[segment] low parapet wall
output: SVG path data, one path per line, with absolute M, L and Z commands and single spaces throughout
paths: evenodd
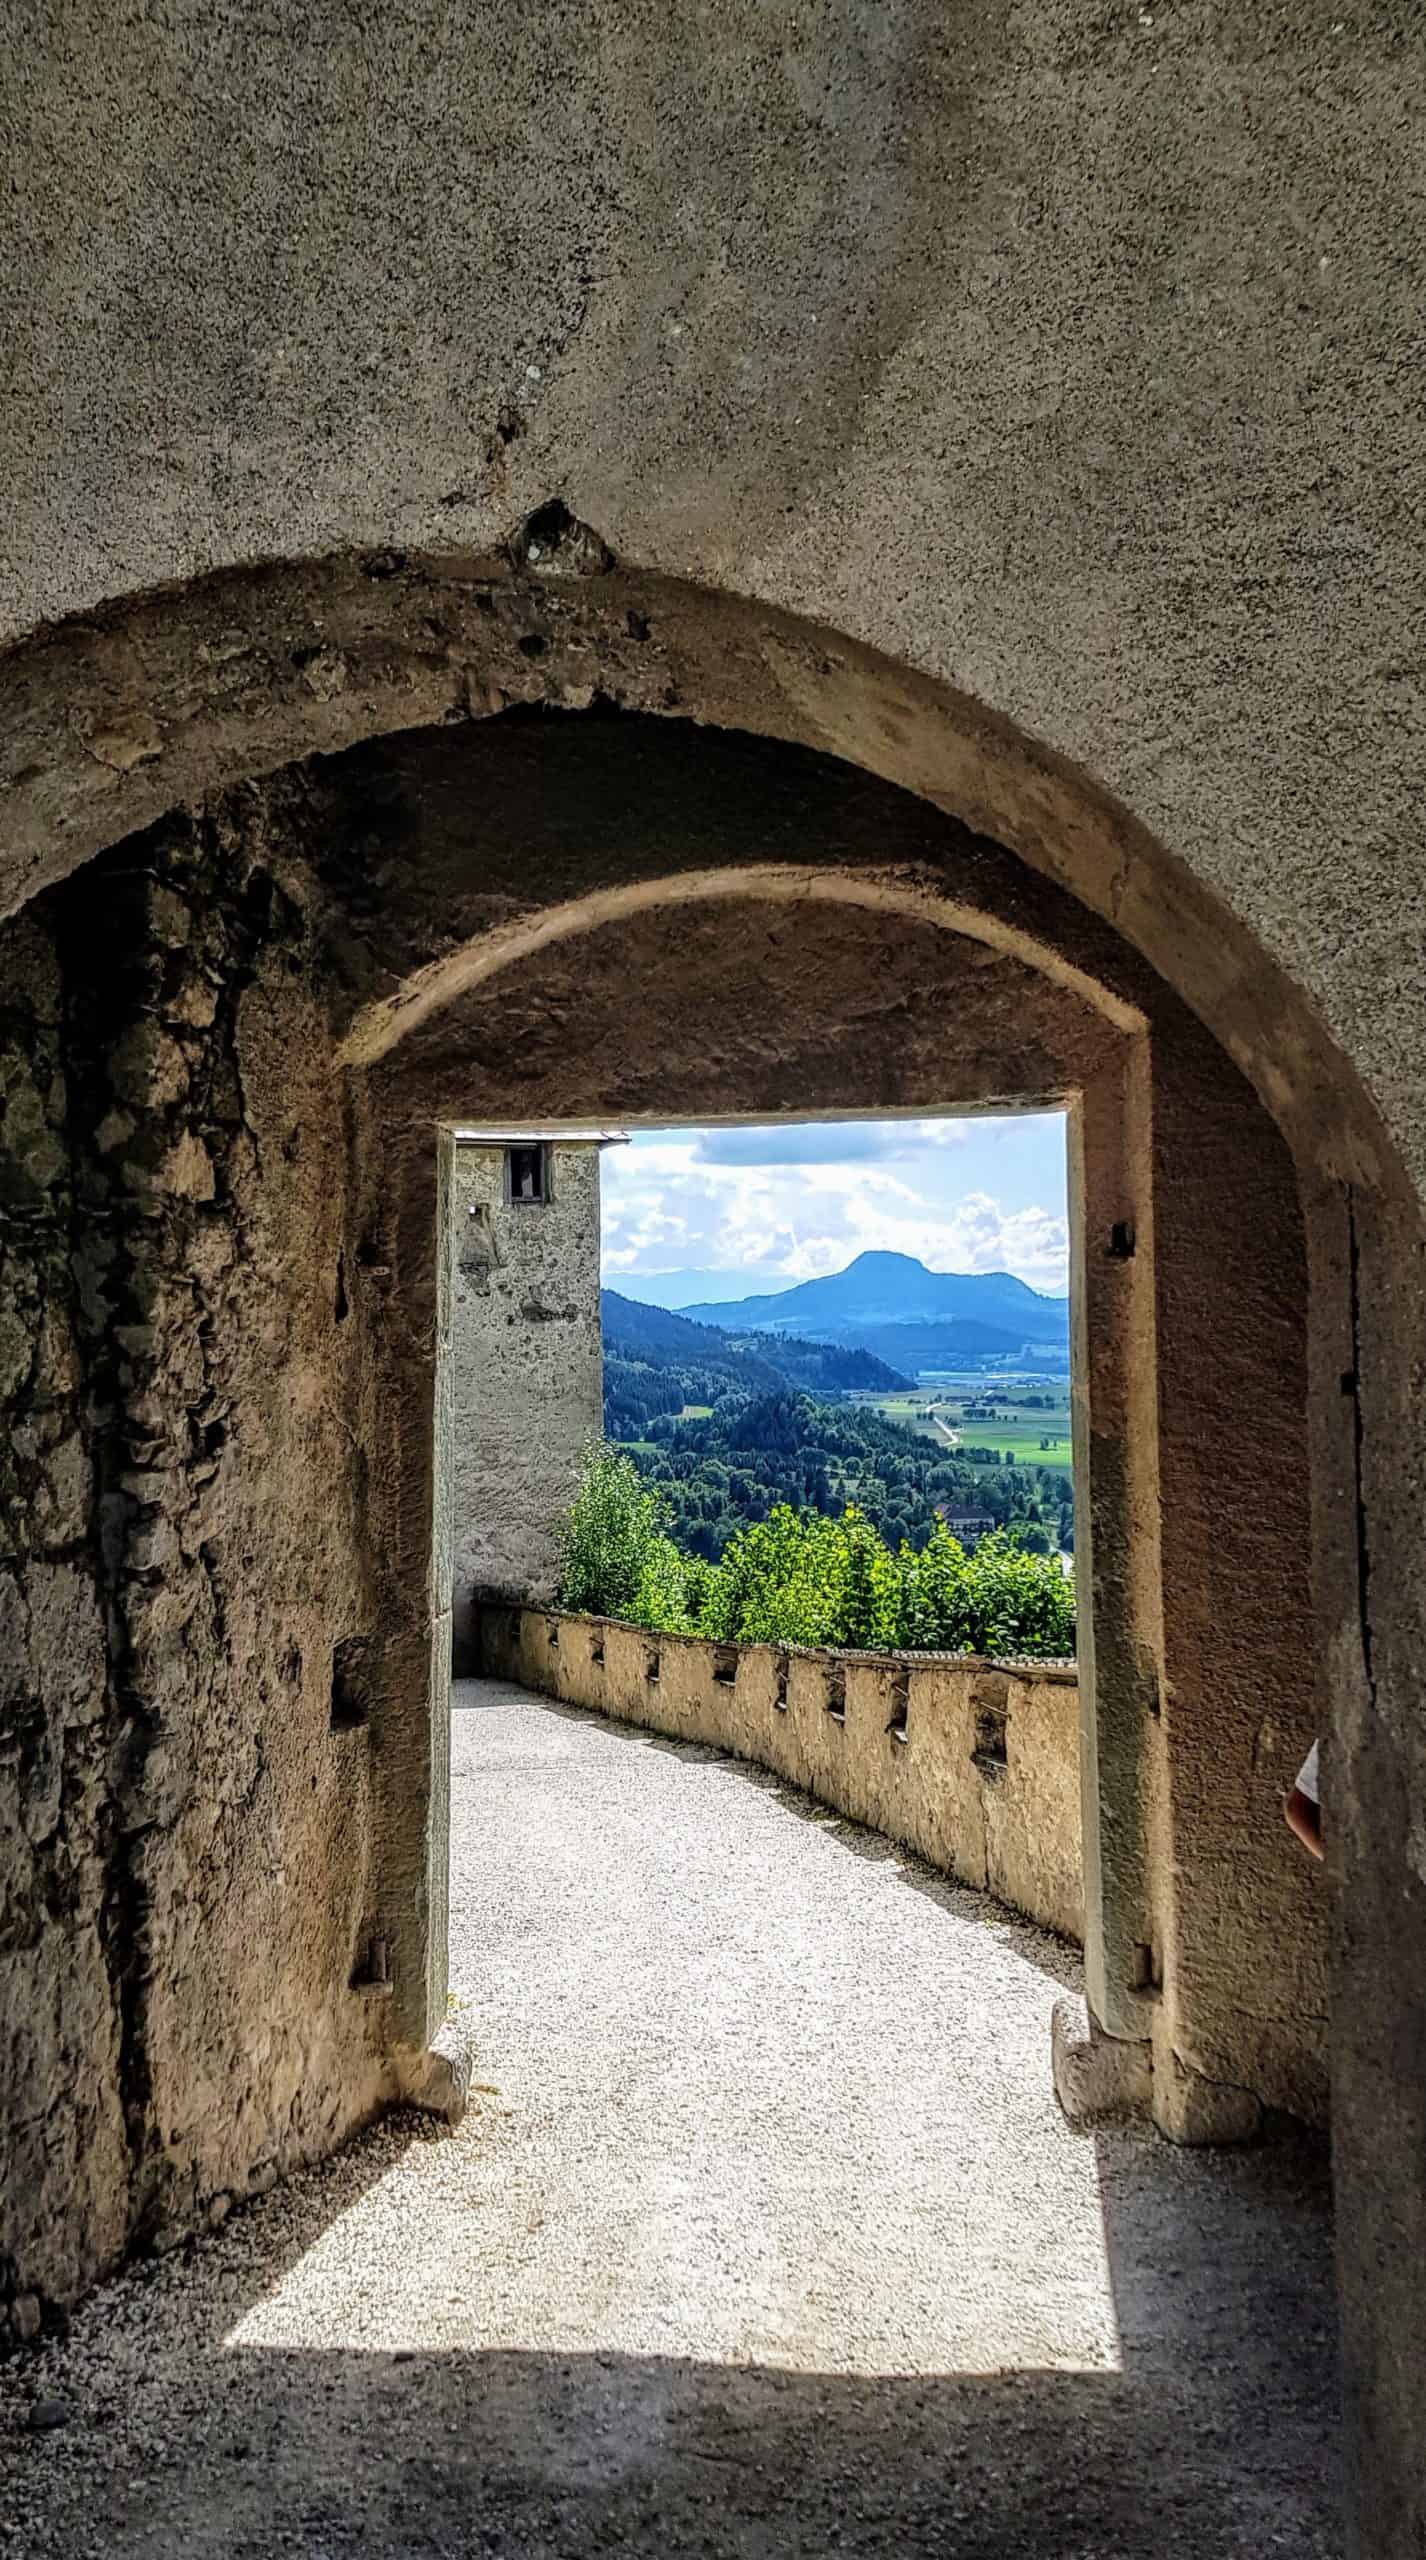
M 480 1612 L 480 1651 L 484 1671 L 560 1700 L 676 1738 L 716 1746 L 770 1769 L 823 1803 L 912 1849 L 936 1867 L 1078 1943 L 1083 1935 L 1078 1684 L 1072 1666 L 1004 1664 L 967 1656 L 887 1656 L 715 1643 L 572 1613 L 486 1604 Z

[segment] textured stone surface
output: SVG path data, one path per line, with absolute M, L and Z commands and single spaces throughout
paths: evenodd
M 171 806 L 302 756 L 425 724 L 480 723 L 511 706 L 579 711 L 598 706 L 679 716 L 686 794 L 698 800 L 698 764 L 686 723 L 743 731 L 819 749 L 901 785 L 1068 890 L 1166 979 L 1207 1020 L 1307 1161 L 1338 1179 L 1399 1186 L 1402 1171 L 1371 1101 L 1315 1009 L 1225 903 L 1088 775 L 962 693 L 809 622 L 663 577 L 621 571 L 549 580 L 518 573 L 505 550 L 408 559 L 391 553 L 224 575 L 44 633 L 0 659 L 0 728 L 7 741 L 0 904 L 9 908 Z M 352 1056 L 378 1056 L 426 1005 L 458 991 L 441 972 L 409 989 L 398 978 L 367 987 L 373 1016 L 348 1028 Z M 378 850 L 391 751 L 348 768 L 349 806 L 331 811 L 339 833 Z M 150 708 L 162 752 L 119 774 L 90 750 L 93 734 L 138 699 Z M 697 830 L 685 840 L 681 806 L 658 846 L 662 876 L 696 871 Z M 814 844 L 800 893 L 825 896 L 836 854 Z M 342 685 L 312 691 L 307 670 L 338 638 Z M 636 800 L 623 804 L 634 845 L 647 834 L 650 813 Z M 526 748 L 536 761 L 553 733 L 536 721 Z M 1018 899 L 1010 897 L 1000 920 L 1012 948 Z M 536 886 L 527 863 L 515 873 L 522 905 Z M 848 776 L 854 806 L 864 805 L 865 781 Z M 497 764 L 512 752 L 504 733 L 491 751 Z
M 44 2302 L 66 2299 L 123 2245 L 128 2223 L 128 2166 L 121 2088 L 123 1946 L 112 1878 L 112 1811 L 107 1766 L 112 1740 L 103 1565 L 91 1419 L 85 1398 L 75 1268 L 75 1177 L 64 982 L 52 931 L 34 914 L 0 930 L 0 1401 L 6 1420 L 0 1431 L 0 2084 L 6 2132 L 0 2200 L 0 2341 L 7 2314 L 22 2340 L 37 2333 Z
M 424 2055 L 413 2059 L 403 2082 L 408 2104 L 441 2120 L 454 2131 L 464 2121 L 469 2105 L 477 2053 L 476 2029 L 467 2015 L 456 2014 L 435 2032 Z
M 1090 772 L 1215 886 L 1318 1003 L 1397 1123 L 1423 1136 L 1415 1004 L 1422 906 L 1404 745 L 1415 729 L 1409 631 L 1421 599 L 1411 503 L 1421 463 L 1405 386 L 1417 314 L 1399 242 L 1413 192 L 1423 52 L 1410 0 L 1345 17 L 1332 0 L 1228 25 L 1204 7 L 1085 14 L 1073 1 L 873 14 L 842 0 L 807 21 L 785 0 L 666 13 L 641 0 L 568 11 L 267 14 L 196 0 L 183 12 L 37 19 L 4 99 L 6 163 L 18 172 L 3 327 L 13 364 L 6 583 L 15 631 L 217 565 L 367 547 L 484 548 L 557 493 L 627 560 L 768 598 L 947 678 Z M 109 723 L 94 742 L 109 770 L 142 772 L 155 744 L 141 713 Z M 317 635 L 304 677 L 314 697 L 342 682 L 341 648 Z
M 456 1143 L 449 1210 L 452 1261 L 450 1328 L 451 1465 L 449 1479 L 456 1668 L 473 1669 L 471 1593 L 553 1599 L 559 1577 L 559 1525 L 577 1487 L 582 1450 L 602 1432 L 602 1348 L 600 1302 L 600 1159 L 597 1147 L 560 1144 L 549 1147 L 549 1197 L 538 1206 L 508 1200 L 504 1149 Z
M 1109 917 L 1226 1045 L 1288 1137 L 1311 1202 L 1314 1633 L 1335 1735 L 1325 1759 L 1342 1901 L 1338 2118 L 1347 2283 L 1375 2551 L 1408 2551 L 1426 2528 L 1416 2414 L 1414 2272 L 1426 2256 L 1426 1910 L 1421 1889 L 1423 1609 L 1422 1193 L 1426 1191 L 1418 797 L 1421 448 L 1411 404 L 1422 50 L 1418 9 L 1215 12 L 1196 4 L 1086 14 L 1069 0 L 998 9 L 700 6 L 673 18 L 635 0 L 585 10 L 236 11 L 221 0 L 105 12 L 84 0 L 60 14 L 24 7 L 0 92 L 7 174 L 5 595 L 18 649 L 0 671 L 0 904 L 9 907 L 170 808 L 302 754 L 515 701 L 623 703 L 818 744 L 932 798 Z M 388 1552 L 409 1568 L 414 1502 L 385 1503 L 407 1410 L 396 1354 L 372 1363 L 359 1425 Z M 423 1851 L 442 1753 L 428 1735 L 384 1764 L 396 1874 Z M 168 1197 L 198 1207 L 222 1174 L 202 1133 L 169 1129 Z M 382 1586 L 395 1663 L 427 1650 L 444 1602 L 423 1586 L 405 1624 L 399 1569 Z M 1245 1762 L 1243 1694 L 1231 1703 L 1237 1790 L 1267 1782 L 1285 1735 Z M 46 1501 L 76 1499 L 81 1458 L 71 1450 Z M 62 1827 L 80 1859 L 86 1818 L 68 1798 Z M 556 494 L 592 532 L 549 524 Z M 436 1999 L 427 1930 L 420 2007 Z
M 10 2283 L 62 2303 L 135 2236 L 161 2245 L 281 2166 L 330 2146 L 394 2085 L 354 1976 L 369 1912 L 369 1733 L 333 1729 L 333 1633 L 362 1620 L 362 1540 L 343 1405 L 349 1364 L 334 1298 L 345 1206 L 344 1136 L 320 1024 L 302 980 L 303 917 L 273 877 L 209 830 L 178 823 L 104 868 L 89 895 L 47 901 L 48 946 L 28 919 L 12 929 L 5 1117 L 7 1295 L 29 1362 L 11 1382 L 5 1594 L 22 1642 L 5 1650 L 7 1791 L 24 1825 L 4 1863 L 5 2106 L 13 2137 L 5 2186 Z
M 1084 2132 L 1099 2123 L 1148 2114 L 1154 2081 L 1150 2042 L 1128 2042 L 1106 2034 L 1083 2003 L 1066 2000 L 1055 2003 L 1051 2020 L 1051 2060 L 1056 2096 L 1069 2124 Z

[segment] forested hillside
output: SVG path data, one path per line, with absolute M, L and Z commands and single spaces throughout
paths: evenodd
M 819 1402 L 781 1386 L 749 1402 L 732 1397 L 709 1413 L 676 1421 L 667 1413 L 650 1420 L 644 1442 L 631 1451 L 641 1474 L 666 1497 L 672 1536 L 681 1549 L 714 1560 L 740 1523 L 765 1519 L 778 1502 L 835 1516 L 853 1502 L 894 1547 L 903 1539 L 922 1546 L 942 1513 L 1024 1525 L 1025 1543 L 1036 1549 L 1068 1548 L 1073 1542 L 1070 1476 L 1066 1470 L 1027 1463 L 989 1466 L 884 1418 L 869 1406 Z
M 611 1440 L 641 1440 L 657 1417 L 678 1415 L 689 1407 L 713 1407 L 730 1397 L 740 1401 L 767 1396 L 790 1384 L 823 1396 L 838 1396 L 854 1389 L 885 1393 L 907 1385 L 906 1377 L 861 1348 L 759 1335 L 755 1349 L 735 1343 L 727 1335 L 663 1309 L 602 1291 L 605 1431 Z
M 1000 1463 L 1004 1448 L 976 1446 L 995 1426 L 979 1422 L 960 1446 L 952 1432 L 911 1428 L 852 1398 L 907 1390 L 908 1377 L 861 1344 L 820 1342 L 767 1331 L 739 1337 L 607 1290 L 602 1293 L 606 1438 L 628 1449 L 641 1474 L 663 1496 L 672 1538 L 688 1553 L 716 1562 L 739 1526 L 764 1520 L 779 1502 L 835 1517 L 854 1503 L 894 1548 L 904 1538 L 921 1547 L 941 1516 L 980 1518 L 1018 1527 L 1031 1550 L 1052 1551 L 1074 1544 L 1068 1468 L 1025 1460 Z M 939 1333 L 930 1323 L 891 1328 L 909 1338 Z

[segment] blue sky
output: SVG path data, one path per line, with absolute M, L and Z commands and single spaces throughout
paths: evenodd
M 837 1271 L 864 1249 L 891 1249 L 913 1254 L 935 1270 L 1010 1270 L 1041 1291 L 1059 1295 L 1068 1287 L 1064 1120 L 1058 1113 L 997 1118 L 895 1120 L 645 1131 L 603 1156 L 603 1259 L 605 1283 L 617 1289 L 679 1269 L 743 1276 L 743 1294 Z

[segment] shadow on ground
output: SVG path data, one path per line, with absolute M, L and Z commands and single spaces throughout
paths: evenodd
M 0 2376 L 0 2525 L 31 2560 L 566 2560 L 609 2551 L 647 2560 L 861 2560 L 906 2553 L 992 2560 L 1255 2560 L 1272 2553 L 1338 2560 L 1334 2373 L 1326 2167 L 1317 2145 L 1288 2139 L 1233 2156 L 1177 2153 L 1144 2132 L 1102 2134 L 1096 2144 L 1121 2341 L 1122 2371 L 1006 2370 L 983 2374 L 849 2375 L 624 2354 L 357 2348 L 339 2342 L 293 2350 L 233 2342 L 236 2328 L 377 2184 L 441 2141 L 423 2120 L 399 2117 L 236 2217 L 225 2232 L 163 2263 L 133 2269 L 82 2308 L 70 2336 Z M 361 2291 L 333 2301 L 331 2327 L 361 2326 Z M 47 2400 L 64 2413 L 55 2432 L 30 2432 L 30 2415 Z
M 266 2354 L 237 2350 L 194 2367 L 174 2389 L 159 2448 L 110 2464 L 112 2426 L 72 2431 L 62 2456 L 67 2484 L 52 2480 L 58 2438 L 36 2446 L 29 2479 L 14 2482 L 5 2512 L 26 2553 L 140 2560 L 265 2560 L 294 2551 L 321 2560 L 356 2554 L 431 2560 L 620 2552 L 661 2559 L 726 2554 L 728 2560 L 869 2560 L 872 2554 L 1035 2555 L 1035 2560 L 1213 2560 L 1283 2551 L 1311 2559 L 1338 2551 L 1317 2450 L 1263 2393 L 1254 2405 L 1200 2404 L 1193 2388 L 1118 2376 L 1025 2372 L 986 2377 L 843 2377 L 618 2356 Z M 1243 2436 L 1255 2453 L 1245 2476 Z

